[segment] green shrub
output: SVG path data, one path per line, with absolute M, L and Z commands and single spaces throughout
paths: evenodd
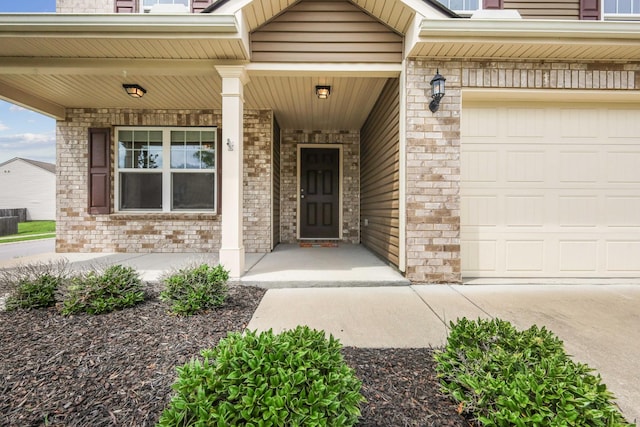
M 18 285 L 17 290 L 8 297 L 6 301 L 6 307 L 7 311 L 19 309 L 33 309 L 50 307 L 55 305 L 56 301 L 56 292 L 61 282 L 61 278 L 48 274 L 44 274 L 34 279 L 23 279 Z
M 115 265 L 107 268 L 102 272 L 90 271 L 72 278 L 63 302 L 62 314 L 66 315 L 84 312 L 90 314 L 101 314 L 133 306 L 145 300 L 144 286 L 137 273 L 133 268 Z
M 9 291 L 5 306 L 8 311 L 20 309 L 33 309 L 50 307 L 56 305 L 56 296 L 58 288 L 68 279 L 68 264 L 65 260 L 56 262 L 38 263 L 24 265 L 20 265 L 12 269 L 0 270 L 0 285 L 5 287 Z
M 508 322 L 497 319 L 472 321 L 463 318 L 451 323 L 451 331 L 445 348 L 435 354 L 438 375 L 444 392 L 452 397 L 463 411 L 487 426 L 628 426 L 618 409 L 613 403 L 613 396 L 602 383 L 599 375 L 592 375 L 593 370 L 583 364 L 573 362 L 563 349 L 562 341 L 547 329 L 534 326 L 524 331 L 518 331 Z
M 323 331 L 310 330 L 307 326 L 294 329 L 276 335 L 269 331 L 258 334 L 254 332 L 231 333 L 213 349 L 206 349 L 201 352 L 203 360 L 195 359 L 178 369 L 178 379 L 173 386 L 176 394 L 160 417 L 158 426 L 351 426 L 356 423 L 360 415 L 359 405 L 364 399 L 360 393 L 361 383 L 344 361 L 340 352 L 341 344 L 331 336 L 327 340 Z
M 228 294 L 227 281 L 229 277 L 228 272 L 220 265 L 214 267 L 204 264 L 196 267 L 181 269 L 162 280 L 167 287 L 160 295 L 160 299 L 169 304 L 172 313 L 183 315 L 190 315 L 222 305 L 226 299 Z

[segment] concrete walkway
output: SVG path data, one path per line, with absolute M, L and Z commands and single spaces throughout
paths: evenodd
M 640 419 L 640 297 L 640 285 L 425 285 L 400 287 L 277 289 L 268 290 L 249 324 L 248 329 L 283 331 L 302 324 L 331 333 L 347 346 L 370 347 L 428 347 L 445 345 L 448 322 L 460 317 L 475 318 L 500 318 L 511 322 L 521 330 L 534 325 L 547 327 L 564 341 L 566 350 L 576 360 L 587 364 L 598 371 L 609 388 L 617 396 L 619 405 L 628 420 Z

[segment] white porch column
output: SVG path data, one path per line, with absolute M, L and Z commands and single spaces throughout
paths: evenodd
M 216 69 L 222 78 L 222 180 L 221 245 L 219 256 L 220 262 L 229 272 L 231 278 L 240 278 L 244 272 L 245 258 L 243 242 L 243 100 L 243 87 L 248 81 L 244 66 L 217 66 Z

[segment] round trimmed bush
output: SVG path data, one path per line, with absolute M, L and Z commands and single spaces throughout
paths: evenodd
M 194 359 L 178 369 L 178 378 L 172 387 L 176 393 L 160 418 L 158 426 L 354 426 L 360 415 L 359 405 L 364 399 L 360 392 L 361 383 L 351 368 L 347 366 L 340 352 L 341 343 L 330 335 L 327 340 L 324 331 L 312 330 L 305 326 L 274 335 L 271 330 L 259 334 L 255 332 L 231 333 L 214 348 L 202 350 L 202 359 Z
M 46 273 L 32 279 L 28 278 L 21 279 L 16 290 L 6 299 L 6 309 L 10 311 L 18 309 L 34 309 L 51 307 L 56 304 L 56 291 L 65 278 Z
M 63 301 L 62 314 L 69 315 L 78 313 L 101 314 L 134 306 L 145 300 L 145 294 L 144 285 L 135 269 L 119 265 L 114 265 L 106 268 L 103 272 L 89 271 L 83 274 L 72 277 Z
M 229 277 L 228 272 L 220 264 L 214 267 L 206 264 L 195 267 L 185 268 L 167 276 L 162 280 L 167 287 L 160 295 L 160 299 L 170 305 L 171 312 L 181 315 L 190 315 L 223 305 L 228 295 L 227 281 Z

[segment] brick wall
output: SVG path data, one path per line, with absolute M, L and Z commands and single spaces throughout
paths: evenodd
M 56 0 L 56 13 L 87 13 L 91 14 L 108 13 L 114 13 L 114 0 Z
M 67 120 L 57 122 L 57 252 L 203 252 L 218 251 L 220 244 L 220 217 L 214 214 L 192 213 L 176 213 L 89 215 L 87 211 L 87 182 L 88 160 L 87 137 L 89 127 L 134 126 L 219 126 L 221 119 L 220 111 L 206 110 L 128 110 L 106 109 L 73 109 L 67 111 Z M 269 183 L 271 112 L 245 111 L 245 244 L 247 252 L 267 252 L 270 241 L 270 212 L 256 207 L 268 202 L 270 196 Z M 267 174 L 265 179 L 257 178 L 262 174 Z M 113 161 L 115 143 L 111 155 Z
M 359 132 L 349 131 L 317 131 L 281 130 L 281 211 L 281 233 L 280 240 L 284 243 L 297 243 L 297 145 L 302 143 L 309 144 L 341 144 L 343 148 L 343 189 L 342 193 L 343 201 L 343 218 L 342 222 L 343 230 L 342 241 L 350 243 L 359 244 L 359 162 L 360 158 L 359 141 Z
M 244 121 L 244 193 L 244 222 L 243 226 L 245 251 L 250 252 L 270 252 L 272 247 L 271 240 L 272 215 L 271 204 L 271 190 L 272 182 L 271 178 L 272 124 L 273 113 L 269 110 L 249 114 L 245 112 Z
M 414 282 L 461 282 L 460 245 L 460 137 L 461 93 L 464 88 L 480 88 L 614 90 L 640 90 L 640 63 L 620 64 L 542 62 L 445 61 L 414 60 L 407 61 L 406 85 L 407 89 L 406 108 L 406 128 L 407 220 L 406 229 L 407 277 Z M 430 81 L 437 69 L 446 77 L 447 91 L 436 114 L 431 113 L 428 107 L 430 100 Z

